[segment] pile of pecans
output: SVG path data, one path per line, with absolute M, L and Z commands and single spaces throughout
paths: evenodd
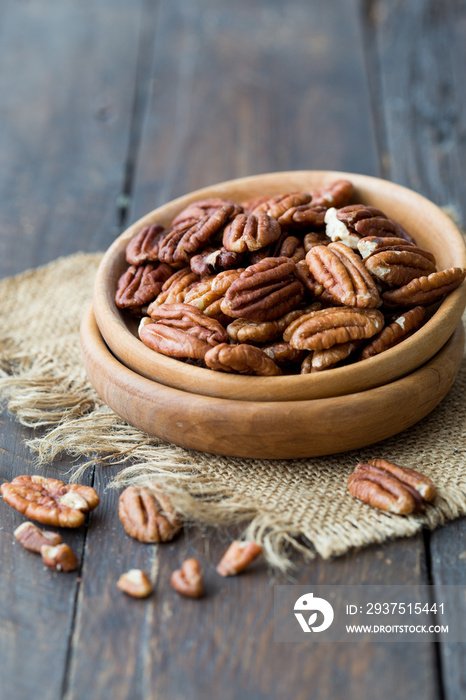
M 266 376 L 316 372 L 378 355 L 415 332 L 426 321 L 426 309 L 462 283 L 466 270 L 456 267 L 438 271 L 433 253 L 419 247 L 407 230 L 376 207 L 351 203 L 354 188 L 349 181 L 339 180 L 310 193 L 297 192 L 262 197 L 240 203 L 218 198 L 194 202 L 177 215 L 168 231 L 158 224 L 144 227 L 128 243 L 125 256 L 130 266 L 119 279 L 115 299 L 118 307 L 140 317 L 139 338 L 149 347 L 162 354 L 218 371 Z

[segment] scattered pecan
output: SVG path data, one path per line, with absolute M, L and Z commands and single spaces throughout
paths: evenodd
M 366 463 L 359 463 L 348 481 L 348 488 L 350 493 L 361 500 L 380 509 L 399 514 L 409 514 L 415 511 L 424 511 L 424 502 L 432 502 L 436 496 L 436 490 L 430 479 L 409 468 L 399 466 L 384 459 L 373 459 Z
M 432 260 L 433 256 L 429 252 L 411 245 L 395 246 L 371 254 L 364 262 L 366 268 L 372 275 L 391 287 L 398 287 L 408 283 L 412 280 L 418 277 L 424 276 L 436 271 L 435 259 Z
M 121 575 L 116 584 L 119 589 L 132 597 L 139 598 L 147 598 L 153 591 L 153 587 L 146 573 L 139 569 L 131 569 Z
M 122 491 L 119 499 L 118 512 L 120 520 L 127 534 L 141 542 L 152 543 L 167 542 L 172 540 L 180 531 L 182 527 L 182 523 L 176 516 L 170 501 L 161 491 L 154 492 L 142 487 L 138 488 L 131 486 Z
M 306 262 L 316 281 L 324 287 L 336 303 L 357 308 L 373 308 L 380 304 L 380 296 L 373 280 L 359 256 L 345 244 L 336 242 L 325 246 L 315 246 L 306 254 Z
M 457 288 L 463 281 L 466 274 L 466 270 L 458 267 L 454 267 L 414 279 L 407 284 L 384 293 L 382 297 L 384 303 L 387 307 L 408 306 L 420 305 L 425 306 L 433 303 L 440 299 L 446 294 Z
M 152 310 L 163 304 L 182 303 L 188 290 L 191 286 L 199 281 L 199 277 L 188 268 L 184 268 L 172 274 L 163 285 L 161 291 L 156 299 L 148 306 L 148 314 L 150 315 Z
M 239 214 L 225 227 L 223 234 L 223 246 L 228 250 L 238 253 L 243 253 L 260 249 L 276 241 L 281 236 L 281 227 L 277 220 L 264 213 L 253 215 Z
M 192 255 L 205 246 L 208 242 L 215 234 L 219 233 L 234 214 L 235 210 L 235 205 L 231 204 L 226 204 L 218 209 L 213 213 L 204 217 L 193 223 L 182 224 L 176 227 L 171 229 L 161 242 L 159 246 L 158 256 L 160 261 L 167 263 L 173 266 L 178 267 L 188 264 Z
M 40 553 L 42 545 L 48 545 L 53 546 L 63 543 L 60 534 L 49 531 L 43 531 L 33 523 L 29 521 L 25 521 L 15 529 L 14 534 L 15 539 L 25 548 L 36 553 Z
M 129 264 L 138 266 L 146 262 L 158 261 L 158 251 L 160 242 L 167 233 L 166 229 L 158 223 L 142 228 L 129 242 L 126 248 L 126 259 Z
M 172 229 L 179 226 L 194 223 L 205 217 L 213 214 L 226 205 L 233 207 L 233 211 L 232 216 L 241 213 L 243 209 L 242 206 L 232 201 L 221 198 L 209 198 L 211 199 L 199 200 L 191 203 L 176 216 L 172 222 L 171 227 Z
M 342 179 L 330 183 L 312 192 L 312 205 L 325 207 L 326 209 L 333 207 L 338 209 L 346 206 L 350 201 L 353 194 L 353 186 L 350 181 Z
M 146 263 L 148 264 L 136 266 L 132 264 L 119 279 L 115 299 L 116 305 L 120 308 L 135 308 L 140 307 L 154 300 L 160 292 L 166 280 L 169 279 L 173 272 L 169 265 L 161 263 Z
M 340 362 L 348 358 L 357 346 L 357 342 L 347 342 L 345 343 L 337 344 L 328 349 L 316 350 L 308 355 L 304 360 L 301 366 L 301 374 L 311 373 L 328 369 L 333 367 Z
M 407 311 L 394 320 L 391 324 L 382 329 L 382 331 L 372 338 L 369 344 L 367 344 L 361 353 L 361 359 L 365 359 L 378 354 L 396 345 L 420 328 L 423 323 L 425 316 L 425 310 L 421 305 Z
M 246 318 L 258 321 L 273 320 L 284 315 L 298 304 L 303 296 L 304 290 L 302 285 L 295 275 L 295 264 L 287 258 L 267 258 L 262 261 L 247 268 L 229 288 L 221 305 L 221 309 L 225 314 L 234 318 Z
M 171 576 L 170 582 L 175 591 L 186 597 L 193 598 L 200 598 L 204 592 L 202 572 L 198 560 L 194 558 L 189 558 L 183 562 L 180 569 L 174 571 Z
M 282 374 L 280 368 L 259 348 L 253 345 L 245 344 L 231 345 L 227 343 L 222 343 L 208 350 L 204 357 L 205 364 L 212 369 L 219 371 L 252 375 L 270 376 L 274 376 Z
M 67 572 L 75 570 L 78 566 L 78 561 L 76 556 L 72 549 L 67 544 L 60 544 L 53 546 L 43 544 L 40 549 L 40 553 L 44 564 L 49 568 L 56 571 L 62 571 Z
M 173 357 L 189 358 L 201 360 L 209 348 L 219 343 L 227 342 L 228 337 L 225 330 L 218 321 L 207 316 L 194 306 L 187 304 L 164 304 L 151 310 L 151 317 L 156 322 L 140 327 L 140 339 L 150 348 L 165 355 Z
M 3 483 L 0 489 L 4 499 L 9 505 L 27 517 L 48 525 L 66 527 L 78 527 L 84 522 L 85 514 L 96 508 L 99 503 L 99 496 L 92 487 L 76 484 L 66 484 L 60 480 L 34 475 L 23 475 L 15 478 L 10 482 Z
M 300 362 L 304 359 L 305 351 L 293 349 L 286 341 L 279 341 L 263 347 L 262 349 L 264 353 L 270 357 L 275 363 L 279 365 L 291 363 Z
M 327 349 L 335 345 L 371 337 L 382 329 L 384 322 L 384 316 L 376 309 L 357 309 L 349 307 L 332 307 L 309 313 L 293 321 L 283 334 L 283 339 L 296 349 L 320 350 Z
M 256 322 L 242 318 L 238 318 L 227 326 L 226 330 L 229 336 L 234 342 L 245 343 L 251 342 L 256 343 L 263 343 L 270 342 L 278 338 L 294 319 L 322 307 L 318 302 L 302 309 L 296 309 L 289 312 L 280 318 L 270 321 Z
M 262 547 L 253 542 L 247 542 L 233 541 L 223 556 L 216 568 L 217 572 L 223 577 L 234 576 L 241 572 L 251 564 L 262 552 Z
M 192 271 L 201 277 L 217 273 L 223 270 L 228 270 L 239 267 L 244 256 L 242 254 L 231 251 L 223 247 L 220 248 L 208 247 L 200 253 L 192 257 L 190 261 L 190 266 Z

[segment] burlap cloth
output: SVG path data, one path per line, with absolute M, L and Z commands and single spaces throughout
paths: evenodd
M 37 455 L 37 468 L 63 451 L 80 460 L 74 467 L 74 476 L 90 465 L 122 462 L 122 468 L 112 485 L 163 483 L 178 510 L 191 522 L 224 526 L 242 522 L 247 536 L 262 544 L 269 563 L 285 569 L 296 549 L 311 558 L 317 552 L 324 558 L 342 554 L 352 548 L 416 533 L 425 525 L 431 529 L 466 513 L 466 468 L 464 432 L 466 423 L 466 362 L 445 400 L 426 418 L 405 432 L 374 446 L 334 456 L 295 460 L 268 461 L 217 457 L 183 449 L 150 437 L 121 420 L 98 397 L 88 382 L 81 361 L 79 343 L 80 320 L 91 299 L 93 279 L 101 254 L 77 254 L 0 282 L 0 391 L 21 423 L 38 429 L 29 446 Z M 422 515 L 397 516 L 382 512 L 352 498 L 346 490 L 347 477 L 358 461 L 380 456 L 418 470 L 430 477 L 438 487 L 439 497 Z

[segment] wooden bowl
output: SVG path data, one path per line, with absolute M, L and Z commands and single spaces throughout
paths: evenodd
M 215 398 L 168 387 L 146 378 L 126 367 L 113 356 L 103 340 L 90 308 L 81 325 L 81 344 L 84 363 L 89 379 L 102 400 L 124 419 L 144 432 L 184 447 L 221 455 L 253 458 L 284 459 L 317 456 L 350 450 L 383 440 L 411 426 L 429 413 L 445 396 L 452 384 L 461 364 L 464 344 L 464 332 L 461 324 L 442 349 L 425 365 L 403 378 L 380 387 L 343 396 L 301 401 L 247 401 Z
M 306 191 L 340 178 L 350 179 L 355 187 L 354 201 L 375 205 L 398 221 L 415 237 L 419 244 L 435 254 L 439 269 L 455 266 L 466 267 L 466 249 L 462 236 L 451 220 L 433 203 L 411 190 L 377 178 L 349 173 L 326 171 L 299 171 L 267 174 L 233 180 L 199 190 L 165 204 L 143 217 L 127 229 L 106 252 L 97 273 L 94 295 L 94 310 L 99 329 L 111 350 L 122 363 L 142 376 L 187 392 L 220 398 L 256 401 L 289 401 L 339 396 L 383 385 L 408 374 L 434 356 L 447 341 L 459 322 L 466 303 L 466 283 L 445 298 L 430 320 L 412 336 L 390 350 L 362 362 L 313 374 L 272 377 L 257 377 L 231 375 L 193 366 L 155 352 L 144 345 L 136 336 L 137 325 L 116 307 L 114 297 L 118 279 L 126 267 L 125 250 L 127 243 L 141 227 L 156 222 L 168 227 L 176 214 L 194 200 L 212 197 L 223 197 L 239 202 L 259 195 L 301 190 Z

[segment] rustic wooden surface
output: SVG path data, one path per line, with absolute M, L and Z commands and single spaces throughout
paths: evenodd
M 224 179 L 267 171 L 317 168 L 381 174 L 417 190 L 464 216 L 466 90 L 464 84 L 466 6 L 458 0 L 367 0 L 325 3 L 314 0 L 240 0 L 234 3 L 223 0 L 95 0 L 90 4 L 73 0 L 7 0 L 0 4 L 0 271 L 2 277 L 79 250 L 104 250 L 127 223 L 174 196 Z M 12 531 L 22 518 L 0 501 L 0 695 L 8 700 L 97 698 L 105 700 L 280 698 L 389 698 L 460 699 L 466 695 L 465 645 L 428 643 L 313 645 L 273 643 L 272 585 L 285 579 L 272 579 L 261 563 L 236 580 L 220 581 L 213 567 L 229 540 L 229 534 L 191 531 L 159 552 L 125 537 L 116 513 L 116 492 L 104 490 L 114 471 L 108 467 L 86 475 L 104 497 L 86 527 L 67 536 L 83 562 L 77 576 L 44 572 L 34 556 L 13 544 Z M 465 583 L 466 523 L 459 520 L 431 534 L 367 549 L 330 562 L 316 562 L 297 571 L 296 583 Z M 0 425 L 0 479 L 34 471 L 33 459 L 23 441 L 32 435 L 3 412 Z M 208 597 L 195 603 L 182 600 L 165 585 L 169 575 L 189 551 L 205 560 Z M 157 575 L 156 595 L 148 602 L 132 601 L 120 594 L 113 585 L 123 568 L 139 565 Z M 44 473 L 59 476 L 72 466 L 70 460 L 52 463 Z

